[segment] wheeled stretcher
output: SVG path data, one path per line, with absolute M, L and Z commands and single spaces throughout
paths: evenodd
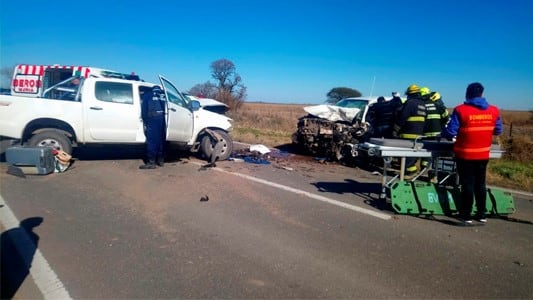
M 383 158 L 383 173 L 380 199 L 390 201 L 394 210 L 398 213 L 403 214 L 428 215 L 432 214 L 439 215 L 452 215 L 456 213 L 460 200 L 460 190 L 453 157 L 453 142 L 442 140 L 426 140 L 422 138 L 415 140 L 385 139 L 371 138 L 369 141 L 358 145 L 359 153 L 365 153 L 370 157 Z M 511 193 L 493 188 L 487 188 L 486 215 L 505 215 L 513 213 L 515 209 Z M 412 157 L 429 160 L 428 167 L 421 169 L 416 175 L 407 177 L 405 173 L 405 162 L 407 157 Z M 490 158 L 500 159 L 504 152 L 498 145 L 492 145 L 490 152 Z M 393 170 L 392 164 L 394 159 L 399 160 L 399 170 Z M 476 210 L 475 204 L 473 208 L 474 214 Z

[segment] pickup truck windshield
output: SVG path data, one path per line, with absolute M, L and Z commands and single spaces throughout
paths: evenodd
M 124 79 L 131 80 L 135 80 L 139 81 L 140 79 L 138 75 L 131 74 L 127 74 L 111 71 L 101 71 L 100 73 L 103 77 L 112 78 Z

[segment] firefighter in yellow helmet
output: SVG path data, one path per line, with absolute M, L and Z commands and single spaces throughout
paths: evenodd
M 426 108 L 426 119 L 424 129 L 424 135 L 427 139 L 436 138 L 441 132 L 445 127 L 447 123 L 449 118 L 449 114 L 443 102 L 439 93 L 435 91 L 431 91 L 428 89 L 424 99 L 425 104 Z M 430 159 L 429 158 L 421 160 L 421 166 L 425 168 L 429 166 Z
M 429 93 L 426 102 L 425 100 L 427 114 L 426 117 L 426 122 L 424 131 L 424 135 L 428 137 L 434 137 L 438 136 L 445 127 L 449 119 L 449 114 L 447 109 L 441 97 L 440 93 L 434 91 Z
M 422 99 L 423 100 L 425 101 L 429 99 L 429 95 L 431 91 L 430 90 L 428 87 L 421 87 L 420 90 L 420 95 Z
M 407 89 L 405 93 L 407 97 L 407 99 L 397 117 L 393 129 L 393 136 L 403 139 L 415 140 L 418 137 L 423 136 L 426 116 L 426 109 L 424 101 L 422 100 L 420 88 L 416 84 L 412 84 Z M 406 176 L 414 175 L 417 171 L 417 165 L 416 167 L 417 158 L 413 157 L 408 157 L 406 160 Z

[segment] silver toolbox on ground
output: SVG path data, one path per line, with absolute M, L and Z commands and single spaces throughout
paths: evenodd
M 20 168 L 25 174 L 48 174 L 54 172 L 55 164 L 55 158 L 53 152 L 53 148 L 49 147 L 21 147 L 18 146 L 7 148 L 5 155 L 7 164 Z

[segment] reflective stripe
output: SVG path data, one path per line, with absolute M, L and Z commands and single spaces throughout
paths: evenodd
M 440 132 L 425 132 L 424 135 L 427 136 L 432 137 L 436 136 L 440 134 Z
M 477 153 L 490 151 L 490 145 L 489 147 L 475 148 L 464 148 L 456 147 L 456 150 L 459 151 L 467 153 Z
M 441 119 L 441 116 L 437 114 L 431 114 L 427 115 L 426 119 Z
M 413 172 L 417 170 L 417 166 L 415 164 L 414 166 L 408 167 L 407 166 L 406 171 L 411 172 Z
M 423 122 L 425 121 L 425 117 L 423 116 L 412 116 L 407 119 L 407 122 L 414 122 L 418 121 Z
M 409 139 L 415 139 L 421 136 L 417 134 L 409 134 L 403 133 L 405 134 L 400 134 L 401 139 L 402 138 Z
M 488 131 L 492 132 L 494 129 L 494 127 L 492 126 L 486 126 L 482 127 L 468 127 L 462 128 L 462 131 L 467 132 L 473 132 L 484 131 Z

